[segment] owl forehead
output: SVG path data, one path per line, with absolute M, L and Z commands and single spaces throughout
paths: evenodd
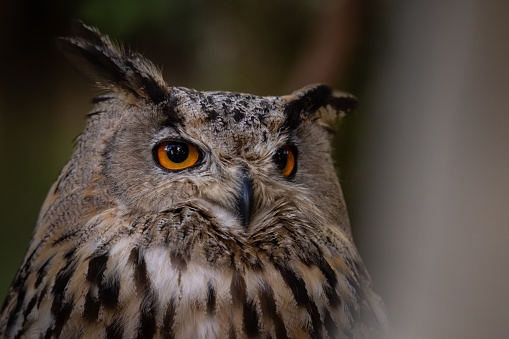
M 188 127 L 193 127 L 206 130 L 212 130 L 217 133 L 223 132 L 233 132 L 240 137 L 249 135 L 253 133 L 274 133 L 282 126 L 285 120 L 284 108 L 286 104 L 285 100 L 279 97 L 265 97 L 242 93 L 224 92 L 202 92 L 184 89 L 179 89 L 172 94 L 174 95 L 175 113 L 182 122 Z

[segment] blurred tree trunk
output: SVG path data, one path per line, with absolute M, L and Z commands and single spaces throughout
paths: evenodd
M 507 262 L 509 257 L 509 94 L 509 19 L 509 2 L 493 0 L 435 1 L 398 1 L 393 8 L 391 40 L 387 45 L 385 59 L 375 81 L 368 91 L 371 95 L 369 125 L 364 146 L 364 159 L 357 165 L 366 208 L 358 225 L 367 262 L 375 281 L 385 294 L 400 338 L 507 338 L 509 331 L 509 267 Z
M 306 85 L 314 83 L 323 83 L 338 87 L 344 87 L 348 73 L 348 66 L 352 64 L 351 60 L 355 55 L 359 43 L 362 26 L 365 23 L 363 19 L 364 1 L 347 0 L 341 1 L 329 0 L 321 9 L 314 28 L 310 33 L 309 38 L 303 49 L 302 55 L 297 60 L 284 87 L 285 91 L 289 92 Z

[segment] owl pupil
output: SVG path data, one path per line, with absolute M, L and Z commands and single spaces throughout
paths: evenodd
M 288 157 L 288 152 L 286 149 L 280 148 L 280 150 L 279 148 L 274 156 L 274 161 L 277 167 L 280 171 L 283 171 L 285 168 L 287 163 Z
M 187 145 L 186 144 L 178 143 L 172 143 L 168 145 L 167 144 L 166 149 L 168 159 L 175 163 L 181 163 L 185 161 L 188 157 L 189 155 L 189 149 Z

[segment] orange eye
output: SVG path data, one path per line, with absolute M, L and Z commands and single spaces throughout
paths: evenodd
M 193 166 L 198 162 L 200 155 L 197 149 L 193 145 L 186 143 L 174 141 L 165 141 L 158 145 L 154 150 L 154 155 L 159 165 L 166 169 L 177 171 Z
M 281 175 L 288 177 L 295 174 L 296 168 L 296 157 L 297 151 L 294 147 L 288 146 L 284 146 L 276 151 L 273 159 L 277 167 L 280 171 Z

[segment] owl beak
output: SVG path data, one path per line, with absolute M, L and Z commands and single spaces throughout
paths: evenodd
M 254 200 L 253 195 L 253 191 L 251 181 L 247 173 L 243 172 L 241 184 L 240 194 L 237 201 L 237 210 L 244 229 L 247 229 L 249 225 L 251 217 L 253 202 Z

